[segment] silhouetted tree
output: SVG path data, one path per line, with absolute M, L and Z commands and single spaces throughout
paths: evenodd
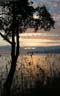
M 21 33 L 26 30 L 26 29 L 30 27 L 30 28 L 34 28 L 35 30 L 36 31 L 37 31 L 39 27 L 44 29 L 45 30 L 50 30 L 53 26 L 54 28 L 54 21 L 51 16 L 47 10 L 45 6 L 35 8 L 35 10 L 33 6 L 29 6 L 28 0 L 8 0 L 8 2 L 4 1 L 6 2 L 2 1 L 4 2 L 0 4 L 3 4 L 1 5 L 6 12 L 4 13 L 5 15 L 5 19 L 2 17 L 0 17 L 0 30 L 3 29 L 4 31 L 4 36 L 1 31 L 0 34 L 5 40 L 11 44 L 11 67 L 8 75 L 6 80 L 4 84 L 4 94 L 2 95 L 8 96 L 10 93 L 11 86 L 12 84 L 13 78 L 15 71 L 16 67 L 16 63 L 19 55 L 19 33 Z M 38 14 L 39 18 L 33 18 L 33 14 L 35 13 L 38 12 Z M 11 36 L 12 40 L 12 41 L 9 40 L 9 36 Z M 16 36 L 16 41 L 15 39 Z

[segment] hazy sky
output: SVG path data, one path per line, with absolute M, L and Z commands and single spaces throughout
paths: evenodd
M 59 28 L 60 26 L 60 0 L 32 0 L 35 2 L 35 6 L 37 4 L 41 5 L 39 4 L 44 5 L 46 6 L 48 10 L 54 18 L 56 22 L 56 24 Z

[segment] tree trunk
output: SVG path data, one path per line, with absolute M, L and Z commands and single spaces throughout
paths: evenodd
M 15 39 L 14 38 L 14 34 L 12 35 L 12 39 L 13 43 L 12 41 L 12 47 L 11 58 L 12 62 L 11 60 L 11 66 L 10 71 L 7 78 L 5 83 L 4 86 L 4 96 L 6 96 L 10 95 L 10 91 L 13 79 L 16 68 L 16 65 L 19 54 L 19 34 L 17 30 L 16 39 L 17 44 L 16 49 L 16 53 L 15 50 L 15 41 L 14 43 Z
M 19 34 L 18 27 L 19 29 L 18 21 L 16 22 L 16 15 L 15 17 L 14 10 L 14 6 L 13 8 L 13 22 L 12 26 L 13 24 L 12 31 L 12 44 L 11 49 L 12 47 L 11 52 L 11 67 L 7 78 L 5 83 L 4 83 L 3 96 L 9 96 L 10 95 L 10 91 L 13 79 L 16 68 L 16 65 L 19 54 Z M 17 46 L 15 46 L 15 31 L 16 33 L 16 42 Z M 16 24 L 14 23 L 18 23 Z M 15 49 L 16 47 L 16 51 Z M 16 25 L 17 25 L 17 26 L 16 27 Z

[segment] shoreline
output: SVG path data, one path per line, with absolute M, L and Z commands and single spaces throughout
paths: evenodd
M 39 53 L 44 54 L 49 54 L 47 53 L 54 54 L 60 54 L 60 46 L 51 46 L 45 47 L 47 46 L 43 47 L 44 46 L 38 47 L 34 46 L 30 47 L 28 46 L 24 46 L 26 47 L 20 47 L 19 50 L 20 54 L 41 54 Z M 11 54 L 11 47 L 9 46 L 0 46 L 0 54 Z

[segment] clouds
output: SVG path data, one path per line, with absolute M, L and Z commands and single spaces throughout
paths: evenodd
M 46 5 L 47 8 L 53 13 L 59 13 L 60 15 L 60 0 L 32 0 L 34 1 L 39 5 Z

